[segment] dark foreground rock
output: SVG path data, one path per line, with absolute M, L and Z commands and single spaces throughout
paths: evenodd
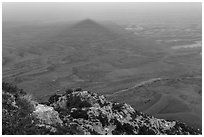
M 67 134 L 72 135 L 70 134 L 87 135 L 91 134 L 98 135 L 138 135 L 136 134 L 145 135 L 143 134 L 153 135 L 157 134 L 158 135 L 166 134 L 179 135 L 184 135 L 193 134 L 191 135 L 201 134 L 201 130 L 190 127 L 183 123 L 176 121 L 170 121 L 162 119 L 158 119 L 148 115 L 144 114 L 133 109 L 130 105 L 126 104 L 115 103 L 107 101 L 104 95 L 100 96 L 95 93 L 92 93 L 88 91 L 83 91 L 82 89 L 68 90 L 63 94 L 56 94 L 50 97 L 49 102 L 41 104 L 37 102 L 33 101 L 31 97 L 27 95 L 21 90 L 7 83 L 3 83 L 2 96 L 3 109 L 2 112 L 3 116 L 2 123 L 3 125 L 2 130 L 3 134 L 63 134 L 63 135 Z

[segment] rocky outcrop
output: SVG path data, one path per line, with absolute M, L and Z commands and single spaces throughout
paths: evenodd
M 35 111 L 34 109 L 33 114 L 35 115 L 37 116 L 35 117 L 42 121 L 42 123 L 49 124 L 57 124 L 57 123 L 61 124 L 62 122 L 60 118 L 59 119 L 59 115 L 58 112 L 53 109 L 53 107 L 48 106 L 40 104 L 39 104 L 35 107 Z
M 12 126 L 17 127 L 15 126 L 19 126 L 18 123 L 10 124 L 14 121 L 7 119 L 8 115 L 17 116 L 14 118 L 20 119 L 24 119 L 16 114 L 22 108 L 22 104 L 19 104 L 21 96 L 25 96 L 18 93 L 16 97 L 10 92 L 3 89 L 3 134 L 78 134 L 87 135 L 91 134 L 98 135 L 120 135 L 155 134 L 159 135 L 166 134 L 177 134 L 181 135 L 194 134 L 201 134 L 201 131 L 198 129 L 194 129 L 188 126 L 183 123 L 176 121 L 170 121 L 162 119 L 158 119 L 135 110 L 128 104 L 122 104 L 114 102 L 110 102 L 102 95 L 83 90 L 79 88 L 75 90 L 66 90 L 64 94 L 55 94 L 50 97 L 48 102 L 42 104 L 38 103 L 34 103 L 27 100 L 25 105 L 29 104 L 26 108 L 33 108 L 26 112 L 24 118 L 28 119 L 26 123 L 25 122 L 22 130 L 26 130 L 21 132 L 15 132 L 11 130 Z M 20 125 L 23 125 L 22 121 Z

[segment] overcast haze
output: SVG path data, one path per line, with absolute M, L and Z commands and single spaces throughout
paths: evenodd
M 180 19 L 184 21 L 184 20 L 197 21 L 201 22 L 202 7 L 201 3 L 152 3 L 147 3 L 3 3 L 3 21 L 19 21 L 17 22 L 32 21 L 47 22 L 64 21 L 77 20 L 87 18 L 91 18 L 99 20 L 107 20 L 124 21 L 142 19 L 144 20 L 148 18 L 158 19 L 158 17 L 161 21 L 168 20 L 176 20 Z

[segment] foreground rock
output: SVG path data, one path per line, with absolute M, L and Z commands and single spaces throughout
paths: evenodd
M 15 93 L 8 91 L 8 85 L 3 87 L 3 134 L 83 134 L 92 134 L 113 135 L 118 135 L 155 134 L 179 134 L 183 135 L 192 134 L 201 134 L 200 130 L 189 127 L 183 123 L 176 121 L 169 121 L 162 119 L 158 119 L 148 115 L 144 114 L 133 109 L 130 105 L 126 104 L 114 103 L 107 101 L 104 95 L 100 96 L 95 93 L 92 93 L 88 91 L 83 91 L 82 89 L 72 90 L 68 90 L 63 94 L 60 95 L 56 94 L 50 97 L 49 102 L 42 104 L 37 103 L 28 99 L 23 100 L 24 104 L 18 104 L 25 95 L 20 93 Z M 21 124 L 22 131 L 15 131 L 15 127 L 19 129 L 19 121 L 18 123 L 7 117 L 11 116 L 11 115 L 19 120 Z M 22 111 L 22 105 L 24 109 L 29 109 L 29 111 L 23 110 L 26 112 L 23 117 L 19 115 L 19 111 Z

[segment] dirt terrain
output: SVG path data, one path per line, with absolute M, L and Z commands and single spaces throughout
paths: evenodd
M 201 127 L 202 109 L 202 77 L 202 62 L 201 47 L 173 49 L 170 44 L 164 43 L 159 43 L 152 38 L 133 34 L 118 25 L 114 24 L 107 26 L 91 20 L 85 20 L 77 23 L 28 26 L 3 25 L 3 53 L 2 57 L 3 73 L 3 80 L 9 82 L 16 84 L 21 88 L 34 95 L 39 100 L 44 100 L 59 89 L 81 87 L 86 90 L 96 91 L 100 94 L 106 95 L 109 100 L 128 103 L 135 108 L 160 118 L 180 120 L 196 127 Z

